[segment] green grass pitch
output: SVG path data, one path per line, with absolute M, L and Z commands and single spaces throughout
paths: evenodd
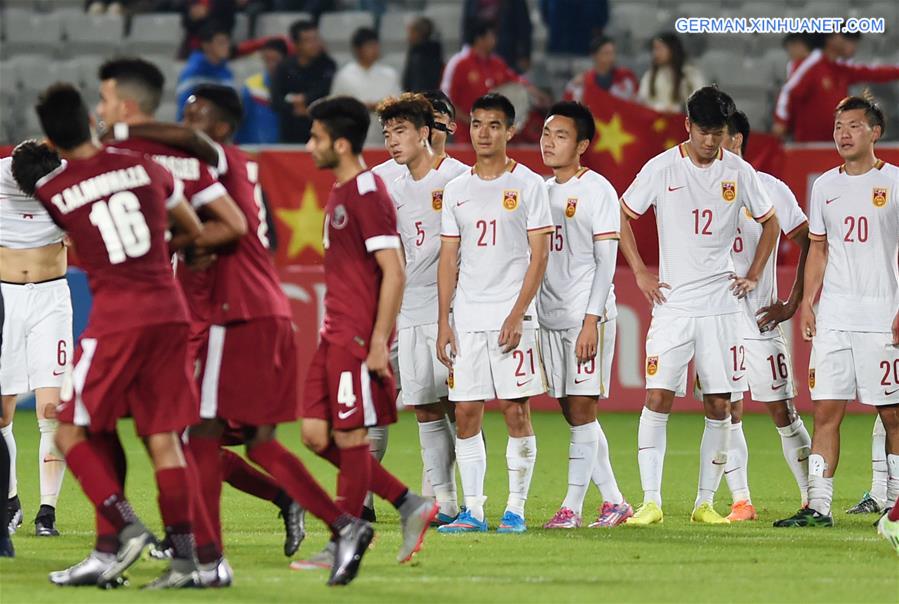
M 668 449 L 664 476 L 665 524 L 641 529 L 621 527 L 611 530 L 545 531 L 539 528 L 558 507 L 566 487 L 568 430 L 560 414 L 534 414 L 539 454 L 526 514 L 531 530 L 525 535 L 440 535 L 431 530 L 421 552 L 410 567 L 395 564 L 399 521 L 389 504 L 378 502 L 378 536 L 355 582 L 347 588 L 327 588 L 325 571 L 292 572 L 281 552 L 283 532 L 275 507 L 225 486 L 222 503 L 227 553 L 237 579 L 231 590 L 142 593 L 137 588 L 163 570 L 159 562 L 141 561 L 130 570 L 131 587 L 105 593 L 92 588 L 62 589 L 49 585 L 46 574 L 80 560 L 92 545 L 93 516 L 75 481 L 68 475 L 57 513 L 61 539 L 34 538 L 32 521 L 38 502 L 36 460 L 38 432 L 29 411 L 20 411 L 16 422 L 19 462 L 19 490 L 27 518 L 15 541 L 18 558 L 0 560 L 0 603 L 144 602 L 504 602 L 898 602 L 899 570 L 896 556 L 875 533 L 872 516 L 852 517 L 843 513 L 870 484 L 870 452 L 871 416 L 847 416 L 843 428 L 843 455 L 836 480 L 833 529 L 773 529 L 770 522 L 796 511 L 799 497 L 782 457 L 779 439 L 768 417 L 752 415 L 745 420 L 750 452 L 750 481 L 759 521 L 722 527 L 690 526 L 689 517 L 696 487 L 702 418 L 694 414 L 674 414 L 668 426 Z M 634 505 L 642 498 L 636 461 L 637 414 L 612 414 L 601 417 L 622 491 Z M 506 438 L 500 415 L 488 414 L 485 431 L 488 439 L 487 514 L 493 528 L 502 513 L 507 489 L 504 454 Z M 129 425 L 121 424 L 129 459 L 128 496 L 144 519 L 158 528 L 154 485 L 145 456 Z M 385 465 L 418 490 L 420 480 L 419 444 L 413 416 L 406 413 L 392 430 Z M 308 536 L 298 553 L 311 554 L 324 545 L 327 535 L 320 521 L 308 519 Z M 329 466 L 302 450 L 301 454 L 328 489 L 333 490 L 336 475 Z M 302 449 L 296 425 L 281 427 L 280 439 L 296 451 Z M 716 508 L 724 513 L 731 500 L 723 483 Z M 600 500 L 592 486 L 585 507 L 588 516 Z

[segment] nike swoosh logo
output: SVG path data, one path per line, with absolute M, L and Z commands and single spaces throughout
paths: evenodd
M 456 203 L 456 207 L 459 207 L 471 201 L 470 199 L 468 200 L 461 201 Z
M 726 465 L 726 462 L 717 462 L 713 460 L 711 463 L 714 465 L 720 465 L 718 466 Z
M 358 407 L 355 407 L 346 412 L 340 411 L 338 411 L 338 418 L 342 420 L 346 419 L 355 413 L 358 409 Z
M 777 386 L 776 386 L 772 384 L 771 388 L 774 392 L 775 391 L 782 389 L 786 386 L 786 383 L 785 383 Z
M 808 460 L 809 458 L 809 456 L 808 456 L 801 458 L 797 459 L 798 462 L 801 463 Z
M 827 199 L 826 201 L 827 206 L 828 205 L 840 198 L 840 196 L 830 199 Z
M 682 186 L 674 187 L 668 186 L 668 191 L 671 192 L 672 192 L 685 188 L 686 184 Z
M 580 379 L 582 380 L 575 379 L 574 383 L 576 384 L 580 384 L 589 381 L 590 378 L 586 378 L 584 379 Z
M 897 392 L 899 392 L 899 389 L 895 389 L 891 391 L 885 391 L 885 395 L 888 396 L 890 396 L 896 393 Z
M 66 370 L 58 371 L 54 370 L 52 374 L 54 376 L 58 376 L 63 375 L 63 374 L 65 371 Z
M 521 387 L 529 383 L 534 379 L 532 378 L 522 382 L 520 381 L 516 382 L 517 386 L 517 387 Z
M 738 381 L 742 380 L 744 376 L 740 376 L 738 377 L 734 375 L 732 377 L 733 382 L 734 381 Z
M 398 205 L 394 208 L 397 210 L 402 209 L 400 208 L 405 207 L 406 204 L 401 204 L 403 205 Z

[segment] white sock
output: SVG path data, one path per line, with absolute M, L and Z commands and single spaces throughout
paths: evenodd
M 9 450 L 10 464 L 10 476 L 9 483 L 8 498 L 14 498 L 17 494 L 16 459 L 17 450 L 16 443 L 13 432 L 13 421 L 7 426 L 0 429 L 0 434 L 4 439 Z
M 597 454 L 599 427 L 598 423 L 594 422 L 577 426 L 570 426 L 570 438 L 568 460 L 568 487 L 562 506 L 571 510 L 580 516 L 582 512 L 583 504 L 590 481 Z
M 870 490 L 870 494 L 882 507 L 888 499 L 888 473 L 886 446 L 886 432 L 879 414 L 874 423 L 872 438 L 872 485 Z
M 377 426 L 368 428 L 368 437 L 370 445 L 370 450 L 375 459 L 380 462 L 386 454 L 388 439 L 388 430 L 386 426 Z M 374 509 L 373 496 L 372 492 L 368 492 L 364 501 L 364 506 L 370 508 Z
M 452 495 L 451 485 L 454 481 L 452 466 L 455 457 L 453 439 L 446 420 L 442 418 L 440 420 L 422 423 L 418 424 L 423 463 L 426 474 L 426 482 L 431 485 L 441 512 L 449 516 L 455 516 L 458 512 L 455 499 Z
M 642 486 L 644 493 L 644 504 L 652 502 L 661 507 L 661 488 L 663 468 L 666 447 L 668 414 L 655 412 L 644 407 L 640 416 L 638 432 L 638 462 Z
M 54 438 L 58 425 L 58 420 L 52 419 L 38 419 L 38 425 L 40 433 L 39 456 L 41 505 L 48 505 L 55 508 L 61 490 L 66 468 L 65 459 L 54 443 Z
M 597 448 L 596 461 L 593 467 L 592 480 L 597 487 L 604 501 L 610 502 L 614 504 L 619 504 L 624 502 L 624 498 L 620 491 L 611 465 L 608 441 L 601 426 L 597 420 L 596 425 L 598 436 L 598 444 Z
M 509 479 L 509 492 L 506 510 L 524 518 L 524 510 L 536 461 L 537 452 L 536 437 L 532 435 L 525 437 L 508 437 L 506 456 Z
M 825 478 L 824 474 L 827 468 L 827 465 L 822 455 L 817 454 L 811 454 L 808 461 L 809 467 L 809 508 L 818 512 L 824 515 L 830 515 L 833 495 L 833 477 Z
M 713 503 L 714 495 L 719 486 L 727 460 L 729 447 L 731 419 L 729 415 L 724 420 L 716 420 L 705 417 L 705 426 L 700 447 L 700 463 L 698 492 L 694 508 L 697 508 L 704 503 Z
M 730 447 L 728 451 L 727 460 L 724 470 L 724 474 L 734 503 L 746 500 L 751 504 L 751 498 L 748 483 L 748 448 L 743 430 L 742 422 L 732 423 L 730 427 Z
M 450 473 L 451 479 L 450 483 L 451 489 L 451 500 L 456 507 L 458 507 L 458 499 L 456 477 L 456 471 L 457 463 L 456 465 L 455 445 L 457 437 L 456 427 L 456 423 L 447 419 L 447 425 L 453 441 L 452 458 L 450 469 Z
M 889 476 L 887 486 L 887 506 L 890 507 L 897 505 L 897 496 L 899 496 L 899 454 L 889 454 L 887 457 L 887 461 Z
M 480 521 L 484 521 L 484 481 L 487 465 L 487 458 L 482 435 L 480 432 L 469 438 L 456 438 L 456 457 L 461 477 L 465 504 L 472 516 Z
M 777 430 L 781 437 L 783 454 L 800 490 L 802 507 L 808 503 L 808 478 L 809 474 L 808 467 L 808 460 L 811 448 L 811 438 L 800 417 L 798 417 L 793 423 L 785 427 L 778 427 Z

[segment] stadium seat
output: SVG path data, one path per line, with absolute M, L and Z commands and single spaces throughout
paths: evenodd
M 338 68 L 342 67 L 354 59 L 351 52 L 345 51 L 341 51 L 333 52 L 329 49 L 328 53 L 335 62 Z
M 671 13 L 664 9 L 652 10 L 647 10 L 645 6 L 620 3 L 613 5 L 610 26 L 613 30 L 620 30 L 625 32 L 630 42 L 628 46 L 631 52 L 645 52 L 648 41 L 659 31 L 673 29 L 673 19 Z
M 107 57 L 103 55 L 85 54 L 80 54 L 73 57 L 71 60 L 77 67 L 80 74 L 80 80 L 86 89 L 96 89 L 99 85 L 98 72 L 100 67 Z
M 5 40 L 3 45 L 4 55 L 9 58 L 21 52 L 39 53 L 50 55 L 54 54 L 60 46 L 60 41 L 63 37 L 62 19 L 57 14 L 43 14 L 25 10 L 9 8 L 3 11 L 2 19 L 5 31 Z
M 247 40 L 249 36 L 249 17 L 244 13 L 239 13 L 235 15 L 235 23 L 234 28 L 232 31 L 232 40 L 237 43 Z
M 403 71 L 406 61 L 406 52 L 399 51 L 401 52 L 396 52 L 382 53 L 381 62 L 396 69 L 398 73 L 402 76 Z
M 299 20 L 312 20 L 311 14 L 300 12 L 273 12 L 269 13 L 264 13 L 259 16 L 256 25 L 256 37 L 263 37 L 279 35 L 288 35 L 290 26 L 295 22 Z
M 167 54 L 163 55 L 146 55 L 142 57 L 151 62 L 157 66 L 163 74 L 165 78 L 164 89 L 164 98 L 173 98 L 177 85 L 178 78 L 184 66 L 184 62 L 175 59 L 170 55 Z
M 388 12 L 382 16 L 380 23 L 380 37 L 382 52 L 387 53 L 405 50 L 407 46 L 407 37 L 406 30 L 408 23 L 412 21 L 418 14 L 410 12 Z
M 155 54 L 165 54 L 174 58 L 184 34 L 181 24 L 181 17 L 177 14 L 140 14 L 134 16 L 131 22 L 130 32 L 126 40 L 129 53 L 141 54 L 146 53 Z
M 174 122 L 177 114 L 177 104 L 173 101 L 164 101 L 158 109 L 155 116 L 158 121 L 167 122 Z
M 350 40 L 355 30 L 361 27 L 374 27 L 374 22 L 371 13 L 363 11 L 346 11 L 334 13 L 326 13 L 322 15 L 318 25 L 322 37 L 332 51 L 341 50 L 350 50 Z
M 769 102 L 764 98 L 743 98 L 738 103 L 738 108 L 746 114 L 749 120 L 751 128 L 758 131 L 766 131 L 770 129 L 771 123 L 771 116 L 772 110 Z
M 15 67 L 19 73 L 19 79 L 21 83 L 23 96 L 28 97 L 28 102 L 33 101 L 37 94 L 56 82 L 68 82 L 79 88 L 82 84 L 80 67 L 76 62 L 60 60 L 48 61 L 45 57 L 38 55 L 21 55 L 14 58 Z
M 114 54 L 122 46 L 124 31 L 124 20 L 121 16 L 113 15 L 96 15 L 81 14 L 73 16 L 64 23 L 66 38 L 65 52 L 68 57 L 80 53 Z
M 743 59 L 742 55 L 720 50 L 710 50 L 699 59 L 698 64 L 709 82 L 715 82 L 720 84 L 724 89 L 729 84 L 733 84 L 735 79 L 742 77 L 741 71 L 743 64 Z
M 259 59 L 252 57 L 247 57 L 230 62 L 229 66 L 233 73 L 236 87 L 239 91 L 245 80 L 249 77 L 263 71 L 264 67 Z

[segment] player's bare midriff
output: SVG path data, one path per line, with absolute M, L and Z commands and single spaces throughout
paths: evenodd
M 0 281 L 19 284 L 36 283 L 52 280 L 65 276 L 67 268 L 67 253 L 65 245 L 61 242 L 35 248 L 21 249 L 13 249 L 0 246 Z

